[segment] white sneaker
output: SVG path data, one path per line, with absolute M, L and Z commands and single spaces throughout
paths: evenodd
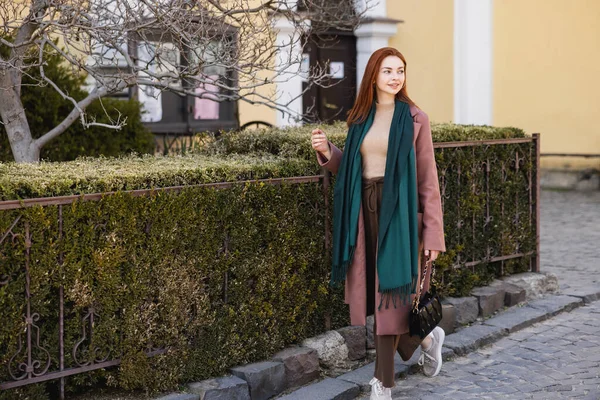
M 370 400 L 392 400 L 391 393 L 391 388 L 385 388 L 381 382 L 376 378 L 374 378 L 369 382 L 371 386 L 371 391 Z
M 437 326 L 428 336 L 432 339 L 431 347 L 426 351 L 421 348 L 421 355 L 419 359 L 418 364 L 422 366 L 424 375 L 431 377 L 435 377 L 440 371 L 442 364 L 442 347 L 445 337 L 445 333 L 443 329 Z

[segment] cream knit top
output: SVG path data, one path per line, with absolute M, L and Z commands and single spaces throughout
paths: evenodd
M 360 149 L 362 157 L 362 174 L 364 178 L 368 178 L 383 177 L 385 173 L 385 169 L 387 156 L 389 133 L 395 105 L 394 103 L 386 104 L 382 104 L 376 103 L 376 112 L 373 123 L 362 142 Z

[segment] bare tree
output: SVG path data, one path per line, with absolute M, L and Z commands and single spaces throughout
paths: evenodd
M 127 121 L 118 119 L 109 124 L 101 124 L 85 114 L 86 107 L 96 99 L 138 87 L 151 95 L 167 90 L 186 95 L 206 97 L 218 101 L 242 101 L 265 105 L 283 112 L 292 113 L 289 106 L 294 99 L 283 99 L 280 94 L 272 91 L 267 95 L 260 88 L 291 79 L 300 73 L 303 38 L 332 28 L 353 30 L 367 9 L 365 0 L 361 0 L 362 7 L 356 7 L 353 0 L 302 0 L 300 12 L 295 1 L 285 0 L 0 0 L 0 22 L 3 28 L 0 38 L 0 113 L 16 162 L 38 162 L 41 148 L 78 120 L 86 127 L 101 125 L 108 129 L 120 129 Z M 33 69 L 39 69 L 37 85 L 47 86 L 72 103 L 72 111 L 62 122 L 35 139 L 31 134 L 21 99 L 22 78 Z M 77 101 L 44 74 L 45 59 L 51 54 L 58 54 L 73 73 L 87 75 L 90 84 L 88 96 Z M 326 70 L 310 70 L 307 78 L 311 84 L 322 84 Z M 288 39 L 277 41 L 276 28 L 282 24 L 292 28 Z M 195 90 L 199 87 L 210 87 L 212 90 Z

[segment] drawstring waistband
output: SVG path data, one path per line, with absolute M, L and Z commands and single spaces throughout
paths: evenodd
M 363 191 L 369 191 L 366 205 L 368 211 L 373 213 L 377 212 L 377 184 L 383 184 L 384 180 L 384 177 L 377 177 L 373 178 L 366 178 L 368 179 L 363 178 Z

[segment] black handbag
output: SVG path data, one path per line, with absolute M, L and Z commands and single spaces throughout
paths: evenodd
M 431 264 L 432 271 L 429 291 L 422 294 L 424 283 L 429 265 L 426 261 L 420 286 L 414 300 L 413 307 L 409 317 L 409 332 L 410 336 L 417 336 L 423 339 L 438 325 L 442 318 L 442 305 L 440 299 L 432 282 L 435 269 Z

